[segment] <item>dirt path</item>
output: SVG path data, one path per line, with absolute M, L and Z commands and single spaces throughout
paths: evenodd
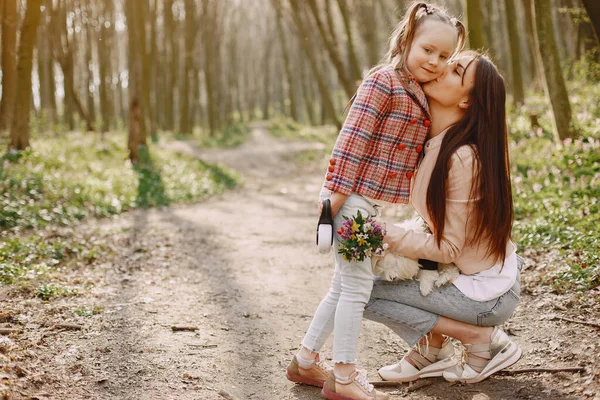
M 27 370 L 13 391 L 13 398 L 42 399 L 224 399 L 219 393 L 222 389 L 237 399 L 319 399 L 319 389 L 292 384 L 284 378 L 284 369 L 298 345 L 322 296 L 326 293 L 331 275 L 330 255 L 319 255 L 312 241 L 316 218 L 315 204 L 322 177 L 320 166 L 298 168 L 288 161 L 293 152 L 321 147 L 316 144 L 283 141 L 270 138 L 262 125 L 256 125 L 252 141 L 238 149 L 201 152 L 181 141 L 172 146 L 211 162 L 219 161 L 239 171 L 246 181 L 245 187 L 200 204 L 132 212 L 109 221 L 90 222 L 80 228 L 109 235 L 116 256 L 90 270 L 77 271 L 78 278 L 94 283 L 94 288 L 82 297 L 60 300 L 48 305 L 36 300 L 9 297 L 5 291 L 0 297 L 8 309 L 16 309 L 17 305 L 27 301 L 25 315 L 20 317 L 24 332 L 12 339 L 22 356 L 10 362 L 23 364 Z M 585 366 L 586 373 L 521 374 L 513 377 L 497 376 L 473 386 L 451 385 L 440 379 L 430 379 L 431 385 L 404 394 L 404 387 L 386 389 L 394 398 L 421 399 L 598 399 L 600 330 L 551 318 L 558 315 L 584 320 L 597 319 L 592 310 L 571 310 L 570 298 L 557 296 L 544 289 L 531 287 L 524 295 L 516 315 L 506 326 L 524 348 L 524 356 L 515 368 Z M 384 327 L 366 320 L 360 338 L 359 359 L 374 380 L 376 368 L 394 361 L 406 350 L 403 343 Z M 82 331 L 43 330 L 27 321 L 59 319 L 84 324 Z M 71 311 L 76 303 L 102 307 L 102 313 L 86 318 L 74 318 Z M 196 332 L 172 332 L 172 325 L 199 327 Z M 331 356 L 331 339 L 323 354 Z M 524 277 L 537 275 L 533 268 L 528 269 Z

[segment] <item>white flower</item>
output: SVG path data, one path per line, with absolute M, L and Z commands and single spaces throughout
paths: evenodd
M 388 249 L 389 245 L 386 243 L 383 244 L 383 249 L 386 250 Z
M 363 224 L 363 232 L 367 233 L 373 230 L 373 227 L 371 223 L 367 222 Z

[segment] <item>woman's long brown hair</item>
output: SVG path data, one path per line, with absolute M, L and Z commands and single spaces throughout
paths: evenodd
M 468 224 L 475 227 L 474 232 L 468 232 L 467 243 L 473 244 L 485 239 L 489 244 L 486 255 L 491 256 L 497 261 L 503 261 L 506 256 L 506 246 L 511 237 L 511 232 L 514 214 L 510 176 L 505 102 L 506 98 L 505 84 L 495 65 L 486 57 L 475 53 L 462 52 L 476 57 L 470 66 L 476 68 L 474 85 L 470 93 L 470 104 L 461 120 L 450 128 L 443 139 L 440 152 L 429 183 L 426 199 L 427 208 L 432 221 L 436 243 L 440 246 L 445 225 L 447 184 L 449 162 L 452 156 L 461 146 L 468 145 L 473 147 L 475 160 L 473 164 L 474 176 L 471 188 L 471 199 L 475 199 L 473 211 L 468 217 Z

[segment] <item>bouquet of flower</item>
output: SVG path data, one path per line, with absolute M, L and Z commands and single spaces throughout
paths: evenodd
M 386 233 L 379 222 L 371 218 L 364 219 L 359 211 L 356 216 L 351 218 L 344 216 L 345 221 L 337 232 L 341 237 L 338 253 L 342 254 L 345 260 L 352 262 L 364 261 L 365 257 L 382 256 L 388 244 L 383 244 L 383 239 Z

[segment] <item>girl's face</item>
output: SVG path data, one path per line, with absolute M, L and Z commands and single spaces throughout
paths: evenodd
M 406 65 L 408 69 L 418 82 L 423 83 L 431 81 L 437 78 L 446 70 L 448 59 L 454 50 L 458 39 L 456 29 L 444 22 L 432 20 L 427 20 L 419 27 L 415 33 L 412 44 L 406 59 Z
M 469 95 L 475 83 L 475 71 L 477 67 L 477 62 L 473 56 L 459 56 L 453 59 L 448 65 L 447 70 L 438 78 L 425 84 L 423 90 L 430 101 L 434 101 L 446 108 L 453 108 L 457 107 L 465 109 L 469 106 Z

